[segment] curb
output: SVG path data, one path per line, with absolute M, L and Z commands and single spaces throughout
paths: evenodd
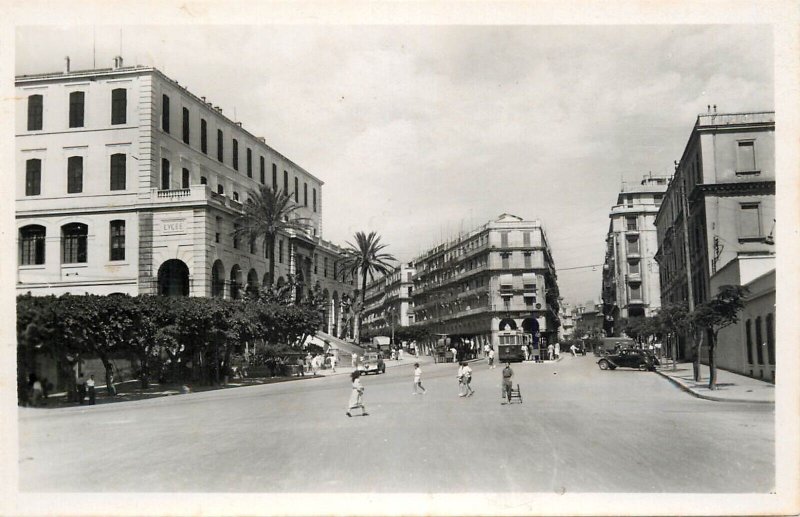
M 657 374 L 666 379 L 683 391 L 697 398 L 711 401 L 720 402 L 746 403 L 765 404 L 770 404 L 775 405 L 774 401 L 740 399 L 732 398 L 722 398 L 705 395 L 698 393 L 679 381 L 668 375 L 656 370 Z

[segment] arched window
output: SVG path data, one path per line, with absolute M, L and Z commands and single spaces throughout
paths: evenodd
M 774 316 L 771 312 L 766 317 L 767 350 L 768 360 L 768 364 L 775 365 L 775 347 L 774 324 Z
M 211 279 L 212 297 L 219 298 L 224 297 L 224 286 L 225 282 L 224 277 L 224 267 L 221 261 L 216 260 L 212 268 L 212 277 Z
M 755 342 L 757 362 L 760 366 L 764 364 L 762 340 L 762 329 L 761 318 L 760 316 L 755 319 Z
M 88 226 L 81 223 L 71 223 L 66 225 L 62 226 L 62 263 L 66 264 L 79 263 L 87 263 L 87 248 Z
M 111 154 L 110 161 L 110 190 L 126 190 L 126 154 Z
M 749 319 L 747 319 L 745 324 L 746 340 L 746 346 L 747 360 L 748 364 L 754 364 L 753 357 L 752 329 L 752 321 Z
M 45 245 L 46 231 L 45 227 L 38 225 L 29 225 L 19 229 L 20 265 L 40 265 L 45 263 Z

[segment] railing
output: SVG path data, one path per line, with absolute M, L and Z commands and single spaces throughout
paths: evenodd
M 170 199 L 174 198 L 191 197 L 191 188 L 184 188 L 186 189 L 181 189 L 159 190 L 157 192 L 157 199 L 171 198 Z

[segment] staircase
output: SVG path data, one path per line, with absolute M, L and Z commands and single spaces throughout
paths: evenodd
M 333 347 L 338 349 L 342 353 L 352 354 L 354 352 L 359 355 L 363 355 L 364 349 L 357 345 L 343 340 L 321 331 L 317 331 L 315 335 L 316 338 L 326 341 Z

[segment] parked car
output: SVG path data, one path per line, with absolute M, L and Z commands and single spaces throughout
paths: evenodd
M 656 366 L 660 364 L 657 358 L 645 351 L 634 349 L 622 349 L 615 353 L 610 353 L 602 357 L 597 363 L 601 370 L 614 369 L 618 367 L 626 367 L 635 368 L 644 371 L 654 371 Z
M 373 373 L 385 373 L 385 364 L 383 360 L 383 356 L 381 353 L 373 352 L 368 352 L 364 354 L 363 359 L 358 366 L 358 370 L 364 374 Z

